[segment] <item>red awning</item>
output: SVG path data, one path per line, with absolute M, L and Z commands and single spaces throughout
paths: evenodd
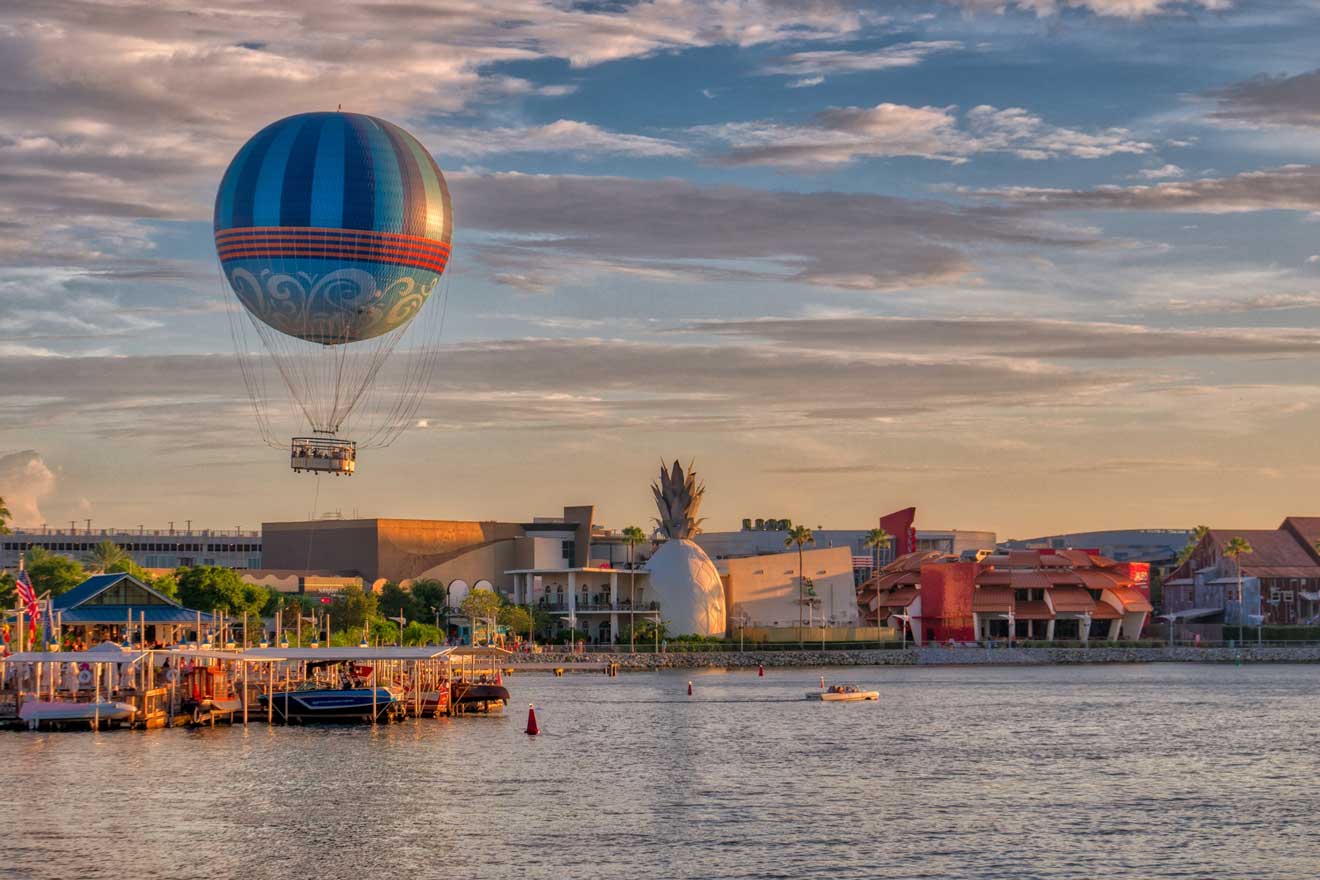
M 1103 600 L 1095 602 L 1095 609 L 1092 613 L 1092 620 L 1113 620 L 1122 618 L 1122 612 Z
M 1149 601 L 1140 591 L 1130 587 L 1115 587 L 1110 590 L 1122 603 L 1125 613 L 1140 612 L 1153 612 L 1153 607 Z
M 1013 573 L 1010 571 L 1002 569 L 987 569 L 976 574 L 976 583 L 979 585 L 992 586 L 1007 586 L 1011 584 Z
M 1038 570 L 1030 570 L 1028 571 L 1011 571 L 1012 578 L 1011 585 L 1014 589 L 1044 589 L 1052 586 L 1049 578 L 1042 572 Z
M 1017 620 L 1050 620 L 1055 618 L 1053 613 L 1044 601 L 1024 601 L 1016 603 L 1014 615 Z
M 973 593 L 973 613 L 1007 613 L 1012 610 L 1014 602 L 1014 592 L 1010 587 L 1002 586 L 982 586 L 975 589 Z
M 892 608 L 906 608 L 916 599 L 918 594 L 916 589 L 908 587 L 895 590 L 890 593 L 880 595 L 878 603 L 879 607 Z
M 1057 586 L 1048 591 L 1046 595 L 1056 613 L 1092 613 L 1096 606 L 1096 602 L 1086 590 L 1080 587 L 1072 586 Z

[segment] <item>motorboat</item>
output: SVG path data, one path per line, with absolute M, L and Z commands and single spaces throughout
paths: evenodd
M 95 726 L 99 723 L 116 725 L 123 722 L 131 722 L 137 711 L 133 705 L 125 702 L 109 701 L 82 702 L 25 700 L 19 710 L 19 718 L 34 730 L 42 726 L 86 725 Z
M 490 709 L 506 705 L 510 699 L 510 692 L 500 683 L 489 681 L 457 679 L 451 685 L 451 702 L 460 712 L 463 708 Z
M 265 694 L 259 696 L 258 701 L 264 711 L 269 703 L 278 719 L 287 723 L 332 722 L 378 722 L 392 720 L 402 716 L 404 708 L 397 693 L 386 687 L 350 687 L 336 688 L 316 687 L 277 692 L 271 697 Z
M 878 701 L 880 694 L 876 691 L 864 691 L 854 685 L 845 684 L 841 685 L 834 685 L 815 691 L 806 692 L 806 699 L 815 701 L 832 702 Z

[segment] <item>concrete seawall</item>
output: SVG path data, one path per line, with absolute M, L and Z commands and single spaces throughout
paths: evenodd
M 713 668 L 783 668 L 817 666 L 879 666 L 1026 665 L 1178 662 L 1225 663 L 1320 663 L 1320 643 L 1287 647 L 1202 648 L 1188 647 L 1013 648 L 939 647 L 910 648 L 906 650 L 748 651 L 744 652 L 606 653 L 544 653 L 525 659 L 540 665 L 617 662 L 625 670 Z M 516 658 L 510 665 L 519 665 Z

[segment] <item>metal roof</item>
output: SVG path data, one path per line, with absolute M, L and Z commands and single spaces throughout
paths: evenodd
M 177 605 L 86 605 L 67 609 L 56 609 L 60 614 L 60 620 L 63 625 L 123 624 L 130 619 L 136 625 L 144 620 L 148 624 L 196 624 L 199 612 L 203 624 L 212 623 L 212 615 L 187 609 Z
M 116 585 L 125 579 L 129 580 L 135 585 L 148 593 L 158 597 L 176 608 L 183 608 L 178 602 L 146 585 L 140 580 L 125 572 L 115 572 L 91 576 L 76 587 L 54 598 L 52 608 L 57 611 L 65 611 L 67 620 L 68 611 L 77 607 Z

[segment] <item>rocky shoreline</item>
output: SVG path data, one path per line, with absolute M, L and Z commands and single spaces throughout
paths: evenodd
M 1320 663 L 1320 643 L 1293 646 L 1226 648 L 1166 647 L 1028 648 L 926 647 L 903 650 L 745 651 L 650 653 L 546 653 L 514 659 L 510 665 L 516 667 L 525 662 L 545 669 L 560 663 L 569 668 L 576 664 L 617 664 L 624 670 L 723 668 L 733 669 L 839 666 L 1049 665 L 1176 662 L 1228 663 Z

